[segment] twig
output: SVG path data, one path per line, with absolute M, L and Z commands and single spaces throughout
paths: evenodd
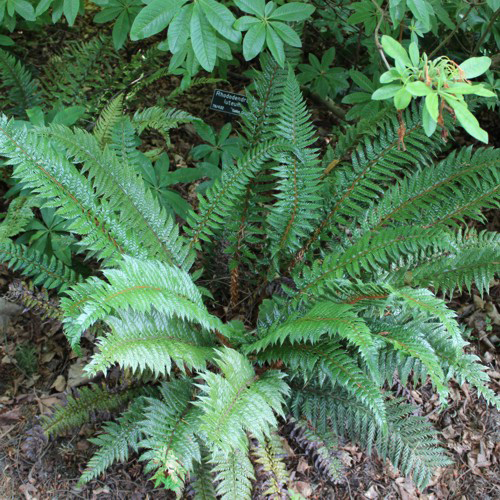
M 332 99 L 321 97 L 318 93 L 312 92 L 309 88 L 305 86 L 301 86 L 302 92 L 309 97 L 314 101 L 320 105 L 326 108 L 334 114 L 341 120 L 345 120 L 346 111 L 341 107 L 335 103 Z
M 470 4 L 469 8 L 467 11 L 461 19 L 459 23 L 457 23 L 455 27 L 441 42 L 429 55 L 429 59 L 433 57 L 436 52 L 442 47 L 448 43 L 451 38 L 455 35 L 458 30 L 460 26 L 467 18 L 472 10 L 475 6 L 475 4 Z
M 484 40 L 489 32 L 492 28 L 496 19 L 500 14 L 500 8 L 495 11 L 495 12 L 491 18 L 485 30 L 476 45 L 473 51 L 472 56 L 475 56 L 478 52 Z
M 379 30 L 384 18 L 385 14 L 384 10 L 379 6 L 375 0 L 372 0 L 372 2 L 379 11 L 381 16 L 377 24 L 375 29 L 374 36 L 375 44 L 385 65 L 388 70 L 392 69 L 387 60 L 382 46 L 379 40 Z

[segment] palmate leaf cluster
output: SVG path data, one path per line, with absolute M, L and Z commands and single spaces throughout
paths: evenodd
M 488 377 L 475 356 L 465 353 L 464 331 L 440 294 L 475 286 L 484 294 L 499 268 L 499 234 L 463 228 L 464 217 L 481 219 L 481 209 L 498 206 L 500 152 L 491 148 L 458 150 L 446 156 L 440 136 L 424 134 L 416 108 L 404 112 L 406 151 L 399 149 L 399 120 L 389 113 L 366 133 L 350 134 L 321 159 L 315 144 L 314 130 L 295 75 L 269 59 L 256 75 L 255 94 L 249 94 L 249 107 L 242 117 L 241 155 L 223 166 L 221 176 L 199 197 L 182 230 L 159 204 L 139 173 L 144 156 L 137 148 L 137 134 L 151 126 L 163 133 L 193 117 L 157 107 L 138 112 L 131 119 L 121 113 L 121 97 L 111 103 L 92 132 L 56 125 L 31 130 L 2 116 L 0 120 L 0 153 L 13 167 L 13 174 L 69 222 L 82 254 L 93 257 L 102 269 L 85 279 L 51 262 L 38 261 L 41 279 L 56 271 L 65 285 L 61 302 L 65 332 L 75 350 L 90 327 L 97 332 L 96 351 L 86 369 L 91 376 L 119 365 L 136 382 L 122 391 L 110 392 L 99 386 L 84 389 L 45 421 L 46 432 L 53 435 L 82 424 L 96 413 L 124 411 L 103 426 L 103 433 L 95 439 L 98 449 L 81 478 L 82 484 L 98 476 L 113 462 L 126 459 L 131 450 L 137 453 L 156 484 L 179 492 L 189 484 L 201 498 L 250 498 L 255 477 L 266 476 L 266 495 L 276 498 L 286 493 L 288 477 L 277 434 L 280 418 L 293 417 L 303 429 L 301 441 L 315 449 L 333 478 L 336 464 L 331 442 L 344 435 L 387 458 L 424 488 L 436 468 L 449 463 L 430 424 L 390 391 L 395 381 L 430 381 L 444 403 L 450 377 L 473 385 L 488 403 L 499 406 L 499 399 L 488 386 Z M 197 253 L 208 270 L 222 258 L 214 249 L 222 247 L 231 254 L 231 287 L 241 290 L 249 312 L 245 324 L 218 313 L 217 295 L 227 279 L 209 289 L 196 284 L 205 271 L 194 264 Z M 1 256 L 33 276 L 36 257 L 18 247 L 16 256 Z

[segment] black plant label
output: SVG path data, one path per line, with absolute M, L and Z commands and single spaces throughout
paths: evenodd
M 244 108 L 242 106 L 247 104 L 247 99 L 245 95 L 233 93 L 225 91 L 218 89 L 216 89 L 213 94 L 212 101 L 210 107 L 210 109 L 226 113 L 233 115 L 239 115 Z

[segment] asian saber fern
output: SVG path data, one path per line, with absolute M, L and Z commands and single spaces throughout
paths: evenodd
M 127 459 L 130 450 L 139 452 L 155 482 L 180 493 L 188 483 L 201 498 L 250 499 L 255 476 L 265 476 L 268 497 L 286 494 L 288 477 L 277 437 L 279 417 L 290 417 L 308 430 L 300 439 L 321 443 L 323 469 L 336 470 L 335 455 L 327 450 L 332 437 L 344 435 L 388 458 L 423 489 L 437 467 L 449 463 L 430 424 L 390 391 L 395 375 L 405 385 L 411 372 L 415 381 L 430 380 L 444 402 L 451 375 L 472 385 L 491 404 L 499 406 L 499 399 L 488 386 L 488 377 L 475 356 L 463 352 L 467 344 L 454 313 L 436 293 L 476 286 L 482 294 L 500 268 L 500 235 L 463 229 L 463 217 L 481 218 L 481 209 L 499 206 L 500 154 L 496 149 L 461 149 L 436 163 L 434 159 L 444 146 L 438 136 L 426 137 L 418 118 L 418 110 L 406 110 L 406 152 L 398 149 L 398 119 L 388 114 L 368 135 L 341 138 L 340 157 L 332 149 L 322 161 L 318 156 L 313 129 L 296 77 L 267 60 L 243 118 L 245 153 L 232 164 L 224 166 L 222 176 L 202 195 L 183 232 L 160 206 L 139 174 L 136 132 L 148 125 L 167 132 L 176 122 L 193 119 L 189 115 L 153 108 L 130 119 L 121 114 L 119 99 L 109 108 L 92 133 L 56 126 L 31 132 L 4 117 L 0 118 L 0 152 L 14 168 L 13 173 L 71 223 L 82 251 L 102 262 L 100 274 L 84 280 L 69 270 L 11 242 L 4 243 L 2 257 L 30 275 L 60 282 L 66 334 L 75 349 L 88 327 L 98 329 L 97 349 L 87 369 L 91 375 L 116 365 L 134 374 L 137 383 L 119 394 L 106 394 L 100 386 L 84 389 L 44 423 L 50 435 L 81 424 L 95 411 L 125 409 L 119 417 L 103 425 L 103 433 L 94 441 L 99 447 L 80 480 L 80 485 L 100 475 L 113 461 Z M 201 272 L 190 273 L 197 251 L 207 265 L 220 257 L 211 250 L 218 245 L 233 253 L 232 267 L 239 287 L 251 291 L 241 309 L 248 308 L 247 324 L 218 317 L 209 291 L 195 284 Z M 268 285 L 279 280 L 278 289 Z

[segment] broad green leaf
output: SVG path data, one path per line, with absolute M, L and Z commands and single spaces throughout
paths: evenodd
M 495 97 L 496 95 L 495 93 L 485 88 L 480 84 L 476 85 L 472 85 L 465 83 L 451 83 L 449 87 L 445 89 L 447 93 L 464 95 L 462 94 L 472 94 L 479 95 L 485 97 Z
M 460 64 L 460 67 L 465 74 L 465 79 L 474 78 L 481 75 L 488 70 L 491 64 L 491 59 L 488 57 L 482 56 L 484 57 L 476 57 L 470 58 Z
M 113 29 L 112 34 L 113 42 L 114 46 L 117 50 L 121 48 L 125 42 L 130 28 L 130 19 L 129 14 L 127 10 L 123 10 L 116 20 Z
M 385 72 L 381 75 L 379 79 L 380 83 L 389 83 L 395 80 L 401 79 L 401 76 L 398 70 L 394 68 L 391 68 L 391 69 Z
M 259 17 L 265 17 L 265 0 L 234 0 L 234 2 L 238 8 L 247 13 L 255 15 Z
M 266 28 L 266 39 L 267 45 L 271 53 L 280 66 L 283 68 L 285 63 L 285 55 L 283 42 L 279 36 L 269 23 Z
M 3 46 L 11 46 L 15 45 L 15 43 L 10 37 L 2 35 L 0 35 L 0 45 Z
M 414 81 L 416 82 L 411 82 L 406 85 L 405 88 L 414 96 L 420 97 L 421 96 L 425 96 L 433 92 L 431 88 L 421 81 Z
M 345 96 L 342 100 L 342 103 L 349 104 L 355 104 L 367 102 L 371 100 L 370 98 L 370 94 L 363 92 L 355 92 Z
M 199 5 L 201 6 L 207 20 L 217 32 L 227 39 L 235 43 L 239 43 L 241 39 L 241 34 L 232 27 L 236 20 L 234 16 L 228 8 L 214 0 L 199 0 Z
M 418 47 L 416 43 L 415 42 L 411 42 L 409 46 L 409 53 L 411 61 L 413 65 L 413 66 L 417 67 L 419 64 L 420 59 Z
M 175 15 L 185 2 L 187 0 L 153 0 L 141 10 L 135 19 L 132 26 L 130 35 L 132 40 L 138 40 L 153 36 L 165 29 Z
M 71 27 L 74 23 L 76 18 L 80 7 L 80 0 L 64 0 L 63 13 Z
M 426 106 L 422 106 L 422 115 L 423 127 L 426 134 L 429 138 L 435 132 L 437 125 L 437 121 L 432 118 Z
M 168 28 L 168 42 L 169 50 L 174 54 L 183 48 L 189 37 L 190 22 L 192 13 L 192 5 L 186 5 L 180 10 L 173 19 Z
M 353 81 L 362 89 L 368 92 L 372 92 L 376 90 L 374 85 L 372 81 L 365 76 L 362 72 L 354 70 L 349 70 L 349 74 Z
M 290 2 L 278 8 L 271 14 L 270 19 L 274 20 L 278 20 L 287 22 L 298 21 L 302 21 L 306 19 L 311 16 L 315 9 L 315 7 L 311 5 L 306 4 L 297 2 Z
M 407 4 L 413 15 L 417 20 L 421 22 L 425 31 L 429 31 L 431 28 L 430 18 L 434 13 L 432 6 L 427 0 L 407 0 Z
M 438 94 L 434 92 L 432 93 L 427 95 L 425 99 L 425 106 L 430 116 L 433 120 L 437 122 L 438 117 L 439 113 L 439 101 Z
M 406 108 L 409 104 L 411 102 L 412 96 L 403 86 L 395 95 L 394 98 L 394 103 L 397 110 L 401 110 Z
M 37 107 L 31 108 L 26 110 L 26 113 L 31 123 L 36 126 L 44 126 L 45 124 L 45 118 L 44 113 L 41 107 L 39 106 L 35 106 Z
M 394 59 L 394 60 L 399 61 L 404 65 L 410 67 L 412 66 L 411 60 L 410 60 L 406 51 L 402 45 L 391 37 L 384 34 L 381 39 L 381 43 L 385 53 Z
M 28 21 L 33 21 L 36 19 L 34 7 L 26 0 L 15 0 L 14 5 L 15 11 L 23 18 Z M 79 7 L 79 0 L 75 0 L 77 1 Z M 65 6 L 67 1 L 69 0 L 65 0 Z
M 453 109 L 459 122 L 466 131 L 472 136 L 481 142 L 488 143 L 488 133 L 480 127 L 479 123 L 475 116 L 469 111 L 465 103 L 456 99 L 452 99 L 446 96 L 444 97 Z
M 251 27 L 249 31 L 246 34 L 243 41 L 243 54 L 246 61 L 250 60 L 257 56 L 261 52 L 265 42 L 266 38 L 266 31 L 264 23 L 260 23 Z
M 387 85 L 380 88 L 375 91 L 371 96 L 372 100 L 383 100 L 394 97 L 397 92 L 403 87 L 399 84 L 390 84 L 392 85 Z
M 213 70 L 216 61 L 217 51 L 217 39 L 214 31 L 204 16 L 199 4 L 197 3 L 194 5 L 190 23 L 191 44 L 196 58 L 202 67 L 207 71 Z
M 284 23 L 277 21 L 273 21 L 269 23 L 283 41 L 288 44 L 294 47 L 301 47 L 301 42 L 300 38 L 295 31 L 291 27 Z
M 261 23 L 261 20 L 255 17 L 251 16 L 243 16 L 237 20 L 234 24 L 234 28 L 240 31 L 247 31 L 252 26 L 257 23 Z
M 53 0 L 41 0 L 38 4 L 35 10 L 36 17 L 46 12 L 53 2 Z
M 85 112 L 85 106 L 72 106 L 63 109 L 56 114 L 52 121 L 53 124 L 59 124 L 63 125 L 68 126 L 74 125 L 78 119 L 82 117 Z

